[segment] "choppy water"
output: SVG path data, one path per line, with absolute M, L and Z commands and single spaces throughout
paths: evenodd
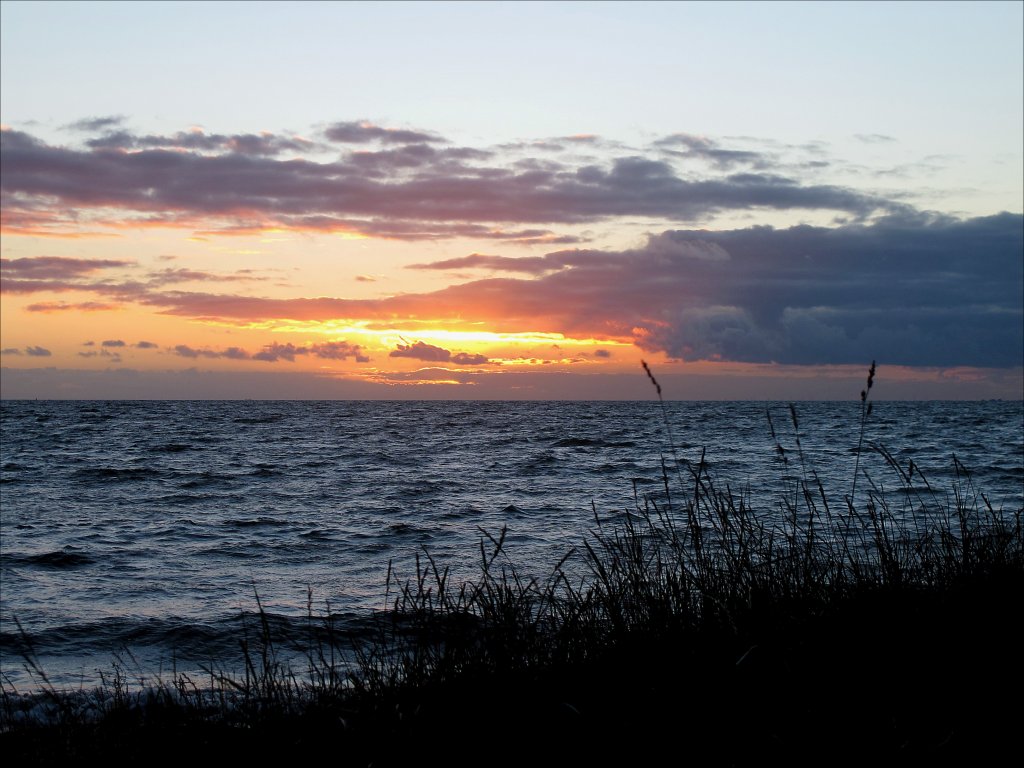
M 509 529 L 507 551 L 518 566 L 543 576 L 569 549 L 582 543 L 597 514 L 607 520 L 634 506 L 634 492 L 658 494 L 662 487 L 661 456 L 674 461 L 658 403 L 158 401 L 154 402 L 4 401 L 0 453 L 0 661 L 6 681 L 24 692 L 35 686 L 18 650 L 29 639 L 53 683 L 73 687 L 93 685 L 117 653 L 137 674 L 192 670 L 207 662 L 223 667 L 238 660 L 238 640 L 256 608 L 254 591 L 285 632 L 304 626 L 309 588 L 318 614 L 329 608 L 344 626 L 357 630 L 370 610 L 382 608 L 389 559 L 407 575 L 413 554 L 424 549 L 462 574 L 478 559 L 481 530 Z M 911 459 L 941 490 L 950 490 L 955 453 L 996 508 L 1019 509 L 1024 503 L 1024 405 L 1020 402 L 875 403 L 865 439 L 885 444 L 904 464 Z M 772 510 L 783 485 L 799 472 L 788 405 L 753 402 L 667 403 L 676 458 L 696 463 L 703 448 L 713 476 L 735 489 L 749 487 L 756 507 Z M 815 468 L 837 500 L 850 490 L 859 431 L 860 402 L 798 404 L 799 433 L 808 468 Z M 896 487 L 895 477 L 875 454 L 863 454 L 862 461 L 878 485 Z M 780 464 L 765 411 L 793 461 Z

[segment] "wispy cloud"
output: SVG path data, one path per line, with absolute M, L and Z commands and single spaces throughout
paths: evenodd
M 4 275 L 18 279 L 43 280 L 65 280 L 92 274 L 104 269 L 129 267 L 134 264 L 128 261 L 105 259 L 90 259 L 40 256 L 14 259 L 0 259 L 0 269 Z
M 869 144 L 876 144 L 895 143 L 898 141 L 894 137 L 887 135 L 874 133 L 870 134 L 859 133 L 854 135 L 857 140 Z
M 115 311 L 123 308 L 121 305 L 101 302 L 90 301 L 73 303 L 65 302 L 41 302 L 30 304 L 25 307 L 26 311 L 41 313 L 50 313 L 71 311 L 80 312 L 96 312 Z
M 94 133 L 99 131 L 110 130 L 122 124 L 125 119 L 123 116 L 105 116 L 81 119 L 64 126 L 65 129 L 76 131 Z
M 203 358 L 212 359 L 250 360 L 274 363 L 280 361 L 295 362 L 296 358 L 306 356 L 329 360 L 344 360 L 351 358 L 358 363 L 370 362 L 370 358 L 365 355 L 361 346 L 342 341 L 316 343 L 304 346 L 287 343 L 274 342 L 265 346 L 259 351 L 251 354 L 244 349 L 234 346 L 221 349 L 197 348 L 184 344 L 175 345 L 170 351 L 175 355 L 191 359 Z
M 719 143 L 709 138 L 683 133 L 677 133 L 655 141 L 654 145 L 663 149 L 670 154 L 689 159 L 701 159 L 709 162 L 717 169 L 731 169 L 735 167 L 750 167 L 756 169 L 767 168 L 775 163 L 771 157 L 761 152 L 728 149 L 721 147 Z
M 407 265 L 411 269 L 448 270 L 475 269 L 484 269 L 537 274 L 561 268 L 546 257 L 521 257 L 517 258 L 474 253 L 467 256 L 426 263 L 422 263 Z

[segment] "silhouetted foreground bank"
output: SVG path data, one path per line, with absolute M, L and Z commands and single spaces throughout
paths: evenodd
M 669 505 L 639 502 L 615 530 L 598 526 L 582 545 L 592 576 L 580 584 L 571 583 L 559 565 L 545 581 L 522 578 L 505 556 L 503 535 L 483 537 L 479 577 L 455 586 L 440 565 L 425 556 L 415 579 L 396 584 L 392 610 L 380 615 L 375 639 L 358 643 L 354 668 L 335 663 L 350 647 L 324 617 L 310 631 L 308 669 L 287 669 L 278 662 L 270 629 L 243 642 L 248 673 L 232 677 L 213 672 L 206 682 L 179 676 L 135 694 L 117 674 L 101 691 L 37 698 L 29 718 L 21 708 L 30 702 L 5 690 L 0 749 L 15 764 L 85 760 L 150 760 L 169 749 L 192 762 L 299 759 L 327 754 L 333 764 L 382 765 L 431 758 L 450 763 L 616 763 L 667 755 L 672 763 L 755 764 L 767 759 L 828 764 L 885 760 L 927 763 L 979 760 L 1019 745 L 1022 633 L 1019 624 L 1024 578 L 1021 513 L 991 510 L 965 476 L 947 504 L 921 479 L 893 466 L 902 483 L 897 508 L 873 487 L 833 508 L 810 475 L 769 515 L 756 514 L 746 497 L 718 488 L 699 465 L 665 483 L 676 486 Z
M 867 477 L 853 480 L 849 494 L 831 498 L 799 454 L 799 423 L 791 411 L 798 455 L 778 454 L 795 479 L 784 496 L 756 509 L 751 495 L 720 486 L 701 464 L 666 461 L 663 494 L 642 499 L 612 527 L 598 520 L 579 550 L 589 576 L 575 581 L 560 562 L 544 580 L 522 576 L 505 552 L 505 534 L 482 531 L 479 574 L 469 582 L 454 584 L 443 566 L 424 554 L 411 580 L 388 574 L 389 610 L 378 614 L 371 638 L 347 636 L 311 609 L 308 638 L 275 638 L 261 605 L 262 629 L 241 640 L 244 675 L 210 670 L 205 680 L 180 674 L 149 684 L 141 693 L 116 669 L 101 689 L 69 695 L 52 690 L 28 699 L 5 683 L 0 711 L 0 750 L 9 764 L 175 760 L 207 764 L 315 759 L 341 765 L 404 765 L 417 760 L 449 765 L 630 765 L 651 762 L 701 765 L 992 764 L 1018 751 L 1022 718 L 1021 599 L 1024 594 L 1024 510 L 994 510 L 958 463 L 954 487 L 936 490 L 912 464 L 903 468 L 881 447 L 893 473 L 885 493 Z M 277 648 L 301 640 L 307 650 L 305 667 L 285 666 Z M 860 441 L 869 409 L 864 394 Z

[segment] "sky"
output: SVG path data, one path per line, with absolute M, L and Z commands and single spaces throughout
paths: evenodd
M 647 361 L 669 399 L 857 399 L 872 361 L 879 365 L 872 396 L 881 399 L 1022 399 L 1024 363 L 1024 3 L 300 2 L 49 3 L 0 1 L 0 354 L 0 392 L 4 398 L 142 398 L 649 399 L 654 395 L 640 363 Z

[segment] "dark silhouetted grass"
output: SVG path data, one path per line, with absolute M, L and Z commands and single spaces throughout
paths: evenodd
M 183 674 L 134 686 L 122 664 L 99 690 L 71 695 L 55 691 L 36 665 L 44 695 L 28 699 L 4 685 L 1 748 L 18 763 L 81 760 L 150 760 L 163 749 L 179 750 L 191 762 L 325 758 L 343 765 L 403 765 L 415 760 L 449 764 L 633 765 L 652 761 L 696 765 L 987 764 L 1020 748 L 1023 633 L 1019 627 L 1024 586 L 1023 510 L 994 510 L 959 462 L 949 495 L 936 491 L 912 463 L 904 469 L 884 447 L 872 447 L 886 459 L 899 488 L 884 494 L 869 476 L 854 477 L 849 494 L 834 502 L 803 455 L 797 410 L 790 408 L 796 457 L 788 456 L 768 415 L 780 460 L 800 462 L 800 477 L 770 510 L 712 477 L 704 463 L 664 462 L 664 493 L 641 499 L 612 524 L 595 517 L 590 534 L 543 578 L 524 576 L 508 553 L 505 532 L 481 531 L 479 572 L 459 584 L 428 552 L 417 558 L 411 579 L 387 573 L 387 610 L 376 615 L 370 635 L 349 636 L 315 613 L 310 593 L 306 668 L 283 663 L 267 615 L 256 597 L 260 624 L 241 644 L 244 673 L 232 675 L 210 669 L 202 681 Z M 858 426 L 858 451 L 865 447 L 873 364 Z M 583 558 L 586 577 L 569 576 L 569 558 Z

